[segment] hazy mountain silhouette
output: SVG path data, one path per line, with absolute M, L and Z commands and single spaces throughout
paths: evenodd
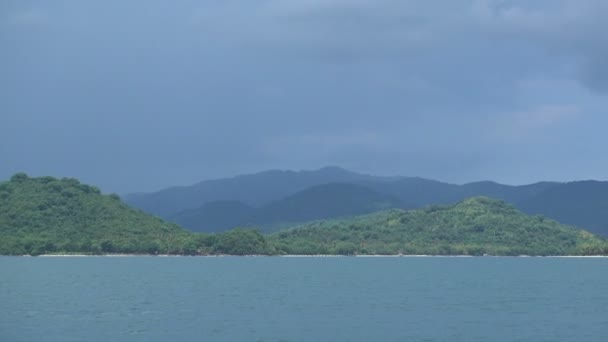
M 241 202 L 230 202 L 222 201 L 208 203 L 199 208 L 186 210 L 169 218 L 186 228 L 194 231 L 213 232 L 225 231 L 236 226 L 256 226 L 267 232 L 291 224 L 326 218 L 345 217 L 369 213 L 385 209 L 402 207 L 400 201 L 392 196 L 378 193 L 364 186 L 345 183 L 333 183 L 312 187 L 280 200 L 269 203 L 258 208 L 253 208 Z
M 564 223 L 574 225 L 604 236 L 608 236 L 608 182 L 584 181 L 567 183 L 543 182 L 519 186 L 513 186 L 486 181 L 457 185 L 416 177 L 381 177 L 359 174 L 336 167 L 329 167 L 314 171 L 266 171 L 255 174 L 202 182 L 189 187 L 176 187 L 149 194 L 128 195 L 125 199 L 128 203 L 145 211 L 173 220 L 191 229 L 203 231 L 222 231 L 233 225 L 243 225 L 266 226 L 282 222 L 294 222 L 367 213 L 379 203 L 384 203 L 393 208 L 412 209 L 435 204 L 450 204 L 473 196 L 483 196 L 504 200 L 526 213 L 541 214 Z
M 558 186 L 552 187 L 528 199 L 524 200 L 517 204 L 525 212 L 532 214 L 541 214 L 563 223 L 573 225 L 584 228 L 589 231 L 604 236 L 608 236 L 608 182 L 594 181 L 578 181 L 574 182 L 564 183 Z
M 124 196 L 126 202 L 149 213 L 155 214 L 164 217 L 169 217 L 184 210 L 200 207 L 209 202 L 222 201 L 239 201 L 251 206 L 260 206 L 280 199 L 312 186 L 335 182 L 351 182 L 377 179 L 377 177 L 358 174 L 338 167 L 328 167 L 313 171 L 287 171 L 273 170 L 247 175 L 243 175 L 230 178 L 204 181 L 190 186 L 171 187 L 154 193 L 141 193 Z
M 251 225 L 251 219 L 256 209 L 242 202 L 236 201 L 216 201 L 207 203 L 198 208 L 185 210 L 169 217 L 169 220 L 179 224 L 185 228 L 192 231 L 205 232 L 218 232 L 225 231 L 238 226 L 245 227 Z

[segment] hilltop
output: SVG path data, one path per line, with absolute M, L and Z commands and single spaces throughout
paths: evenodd
M 251 207 L 241 202 L 231 201 L 220 201 L 207 203 L 200 208 L 187 210 L 170 217 L 169 220 L 178 223 L 183 227 L 193 231 L 204 232 L 220 232 L 236 227 L 255 227 L 264 232 L 271 232 L 287 227 L 313 220 L 359 215 L 401 206 L 400 201 L 393 196 L 379 193 L 364 186 L 345 183 L 332 183 L 315 186 L 298 192 L 283 199 L 271 202 L 258 208 Z
M 275 252 L 259 232 L 252 230 L 237 229 L 221 234 L 212 235 L 191 233 L 174 224 L 131 207 L 121 201 L 120 197 L 114 194 L 104 195 L 96 187 L 80 183 L 77 179 L 45 177 L 33 178 L 19 172 L 8 181 L 0 183 L 0 255 L 79 254 L 168 254 L 191 255 L 226 254 L 242 255 L 247 254 L 274 254 Z
M 252 207 L 258 207 L 294 194 L 298 192 L 314 186 L 336 182 L 354 182 L 375 178 L 336 167 L 327 167 L 314 171 L 295 171 L 271 170 L 228 178 L 203 181 L 190 186 L 171 187 L 157 192 L 132 194 L 125 196 L 126 202 L 149 213 L 168 218 L 186 210 L 203 207 L 207 203 L 219 201 L 236 201 Z
M 377 195 L 391 200 L 384 202 L 397 209 L 418 209 L 431 205 L 445 205 L 476 196 L 483 196 L 504 200 L 523 212 L 534 215 L 538 214 L 608 237 L 608 182 L 594 181 L 583 181 L 566 183 L 550 182 L 540 182 L 528 185 L 514 186 L 487 181 L 458 185 L 416 177 L 382 177 L 360 174 L 336 167 L 329 167 L 313 171 L 282 171 L 274 170 L 248 175 L 202 182 L 192 186 L 169 188 L 155 193 L 130 195 L 125 198 L 128 203 L 147 212 L 181 224 L 188 229 L 211 232 L 224 230 L 239 225 L 253 224 L 264 229 L 277 229 L 285 226 L 277 223 L 277 217 L 290 224 L 301 222 L 295 213 L 308 212 L 306 219 L 313 220 L 343 217 L 345 212 L 352 215 L 369 213 L 364 207 L 375 207 Z M 356 202 L 349 208 L 332 205 L 324 211 L 313 210 L 315 203 L 322 203 L 325 198 L 340 198 L 344 189 L 338 186 L 331 188 L 331 184 L 350 184 L 375 195 L 368 198 L 368 203 Z M 308 190 L 305 201 L 294 202 L 292 197 L 299 197 Z M 236 211 L 224 210 L 229 201 L 234 208 L 239 205 Z M 292 202 L 288 211 L 283 211 L 282 202 Z M 311 191 L 320 186 L 325 186 L 324 191 Z M 210 210 L 209 205 L 220 210 Z M 295 215 L 287 215 L 289 211 Z
M 232 254 L 236 255 L 257 254 L 439 254 L 448 255 L 464 254 L 473 255 L 571 255 L 608 254 L 608 246 L 605 240 L 585 231 L 566 226 L 540 216 L 529 216 L 502 201 L 481 197 L 471 198 L 449 206 L 433 206 L 420 210 L 387 210 L 345 219 L 316 221 L 270 235 L 264 235 L 252 229 L 236 229 L 216 234 L 191 233 L 178 226 L 130 207 L 113 194 L 105 195 L 96 187 L 84 184 L 75 179 L 46 177 L 31 178 L 21 173 L 0 184 L 0 255 L 29 255 L 74 253 L 91 254 L 111 254 L 116 253 L 201 255 Z M 354 206 L 373 211 L 391 205 L 390 199 L 363 188 L 341 185 L 343 197 L 329 197 L 314 205 L 308 204 L 316 216 L 324 211 L 348 210 Z M 269 210 L 304 220 L 312 213 L 298 211 L 300 201 L 307 203 L 317 198 L 316 193 L 335 188 L 331 185 L 303 192 L 301 196 L 276 204 L 278 208 Z M 224 208 L 240 208 L 240 204 L 224 203 Z M 375 199 L 377 206 L 367 208 L 368 199 Z
M 566 226 L 540 216 L 529 216 L 502 201 L 477 196 L 449 206 L 435 206 L 420 210 L 391 210 L 343 220 L 318 221 L 274 234 L 270 239 L 279 251 L 288 254 L 408 254 L 455 255 L 577 255 L 608 253 L 608 244 L 605 240 L 585 231 Z
M 68 178 L 58 179 L 51 177 L 30 178 L 24 173 L 13 175 L 10 181 L 0 183 L 0 254 L 34 254 L 68 252 L 107 253 L 133 253 L 137 252 L 152 253 L 177 253 L 182 252 L 180 245 L 188 233 L 180 227 L 132 208 L 123 203 L 117 195 L 102 195 L 98 188 L 81 183 L 75 179 Z

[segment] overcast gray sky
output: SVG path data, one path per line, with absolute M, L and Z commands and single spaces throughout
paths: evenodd
M 313 169 L 332 164 L 371 174 L 420 176 L 458 183 L 486 179 L 515 184 L 544 180 L 605 179 L 608 172 L 608 33 L 608 0 L 493 1 L 489 0 L 364 0 L 58 1 L 4 0 L 0 2 L 0 180 L 22 170 L 32 175 L 72 176 L 117 193 L 154 190 L 167 186 L 268 169 Z

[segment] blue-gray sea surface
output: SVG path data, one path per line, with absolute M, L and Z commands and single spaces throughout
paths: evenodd
M 0 257 L 0 341 L 468 341 L 608 341 L 608 258 L 573 258 L 382 258 L 178 257 L 91 257 L 55 258 Z

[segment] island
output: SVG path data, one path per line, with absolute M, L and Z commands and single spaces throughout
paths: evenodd
M 190 232 L 175 224 L 126 205 L 117 194 L 102 194 L 98 188 L 84 184 L 74 178 L 32 177 L 19 172 L 9 180 L 0 184 L 0 255 L 84 254 L 91 255 L 124 254 L 165 255 L 457 255 L 554 256 L 577 255 L 608 255 L 608 241 L 589 232 L 559 223 L 541 216 L 526 215 L 504 201 L 483 197 L 473 197 L 451 205 L 431 206 L 417 210 L 386 210 L 350 218 L 314 221 L 266 235 L 252 229 L 235 229 L 215 234 Z

